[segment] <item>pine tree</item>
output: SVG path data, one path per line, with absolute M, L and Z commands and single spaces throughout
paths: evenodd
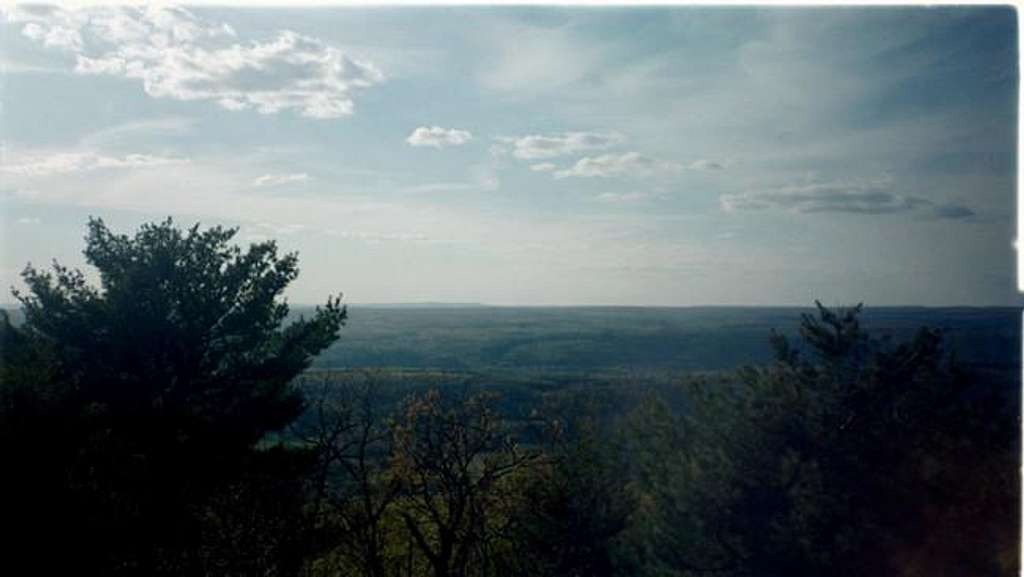
M 89 219 L 84 255 L 99 274 L 99 286 L 88 283 L 83 273 L 54 263 L 52 273 L 28 266 L 22 274 L 28 291 L 16 294 L 25 315 L 22 327 L 5 327 L 2 380 L 4 445 L 27 447 L 21 454 L 51 453 L 53 462 L 45 470 L 31 469 L 31 463 L 12 463 L 14 475 L 28 486 L 35 475 L 58 474 L 61 492 L 38 496 L 66 503 L 65 518 L 50 522 L 74 525 L 71 543 L 42 543 L 42 550 L 73 551 L 77 570 L 113 574 L 200 574 L 203 561 L 197 544 L 208 502 L 241 479 L 261 454 L 258 445 L 269 433 L 281 429 L 301 413 L 304 401 L 291 381 L 307 367 L 313 357 L 334 341 L 347 313 L 338 298 L 332 298 L 310 318 L 286 323 L 289 308 L 280 295 L 298 273 L 296 254 L 279 255 L 274 241 L 250 245 L 246 251 L 230 243 L 238 229 L 192 227 L 183 231 L 170 221 L 145 225 L 132 237 L 111 232 L 101 219 Z M 60 416 L 50 421 L 18 421 L 29 400 L 42 412 Z M 23 365 L 46 359 L 46 365 L 29 372 Z M 53 441 L 52 426 L 60 429 L 60 442 Z M 4 492 L 3 499 L 23 498 Z M 43 437 L 50 445 L 34 446 Z

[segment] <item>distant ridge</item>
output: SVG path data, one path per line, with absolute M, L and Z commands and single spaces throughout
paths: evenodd
M 532 309 L 548 310 L 565 309 L 590 309 L 595 310 L 608 309 L 691 310 L 695 311 L 742 310 L 815 310 L 814 305 L 784 304 L 700 304 L 696 305 L 634 304 L 491 304 L 475 302 L 412 302 L 378 303 L 343 302 L 346 306 L 361 308 L 388 309 L 433 308 L 469 308 Z M 864 303 L 865 310 L 869 312 L 873 310 L 940 311 L 974 311 L 1007 309 L 1016 310 L 1024 309 L 1024 304 L 972 305 L 957 304 L 951 305 L 910 305 L 904 304 L 888 305 L 876 305 Z M 314 308 L 321 305 L 310 303 L 289 303 L 290 307 L 299 309 Z M 857 303 L 824 303 L 828 306 L 851 306 Z M 5 306 L 0 304 L 0 308 L 19 308 L 20 305 Z
M 362 308 L 479 308 L 491 306 L 480 303 L 459 303 L 437 302 L 412 302 L 410 303 L 346 303 L 346 306 Z

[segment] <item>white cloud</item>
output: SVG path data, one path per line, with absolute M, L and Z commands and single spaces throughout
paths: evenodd
M 472 140 L 472 135 L 469 131 L 457 129 L 447 129 L 437 126 L 428 127 L 422 126 L 415 129 L 406 140 L 409 145 L 419 147 L 425 146 L 437 148 L 462 145 Z
M 354 231 L 347 231 L 330 229 L 325 231 L 330 236 L 348 240 L 356 240 L 371 243 L 375 243 L 392 241 L 407 242 L 426 241 L 430 239 L 422 233 L 385 233 Z
M 41 224 L 42 221 L 36 217 L 24 217 L 17 219 L 16 223 L 23 225 L 34 225 Z
M 511 148 L 511 154 L 518 159 L 529 160 L 553 158 L 588 151 L 605 149 L 621 143 L 625 140 L 624 136 L 616 132 L 567 132 L 567 133 L 548 135 L 531 135 L 519 137 L 499 137 L 495 139 Z M 499 146 L 495 152 L 505 152 L 508 148 Z
M 36 7 L 30 9 L 13 9 L 4 11 L 8 22 L 24 23 L 22 34 L 43 45 L 73 51 L 76 57 L 75 73 L 87 75 L 112 75 L 140 81 L 145 92 L 152 97 L 189 101 L 211 101 L 228 110 L 255 109 L 258 113 L 271 114 L 290 109 L 310 118 L 335 118 L 351 114 L 354 108 L 353 95 L 356 91 L 381 83 L 385 77 L 373 64 L 352 59 L 336 48 L 318 40 L 289 31 L 282 31 L 269 41 L 239 42 L 235 31 L 228 25 L 207 22 L 180 8 L 95 8 L 76 10 Z
M 443 192 L 457 192 L 475 190 L 480 188 L 476 183 L 468 182 L 435 182 L 402 187 L 399 191 L 405 194 L 429 194 Z
M 974 211 L 960 204 L 942 204 L 915 196 L 896 194 L 890 191 L 891 185 L 887 178 L 867 181 L 839 181 L 789 186 L 763 191 L 724 195 L 720 197 L 720 205 L 726 212 L 757 210 L 783 210 L 800 213 L 845 213 L 869 215 L 916 212 L 928 217 L 940 219 L 962 219 L 975 215 Z
M 530 165 L 529 170 L 536 172 L 551 172 L 556 179 L 582 177 L 645 176 L 675 174 L 686 171 L 720 170 L 726 168 L 722 162 L 705 159 L 699 159 L 686 164 L 655 159 L 634 151 L 617 153 L 609 153 L 579 158 L 571 167 L 560 169 L 554 162 L 538 162 Z M 532 160 L 551 159 L 592 151 L 613 148 L 627 141 L 626 136 L 616 131 L 604 132 L 587 131 L 542 135 L 532 135 L 516 137 L 495 137 L 496 144 L 491 148 L 491 154 L 497 158 L 508 154 L 520 160 Z
M 591 157 L 583 157 L 569 168 L 553 172 L 556 179 L 572 177 L 598 177 L 605 178 L 618 176 L 643 177 L 658 175 L 675 175 L 685 171 L 708 170 L 719 170 L 724 169 L 724 165 L 718 162 L 701 159 L 685 165 L 675 162 L 661 160 L 646 156 L 636 151 L 622 153 L 612 153 Z
M 601 202 L 619 204 L 635 203 L 650 200 L 660 195 L 653 194 L 648 192 L 636 191 L 623 193 L 609 192 L 602 193 L 595 198 Z
M 252 185 L 257 187 L 274 186 L 278 186 L 283 184 L 307 182 L 312 178 L 306 173 L 290 173 L 288 174 L 265 174 L 253 180 Z
M 304 231 L 308 227 L 302 224 L 289 223 L 285 224 L 264 222 L 260 222 L 255 225 L 262 229 L 266 230 L 277 236 L 289 236 Z M 250 233 L 254 236 L 265 236 L 260 233 Z
M 152 167 L 186 163 L 189 159 L 142 154 L 130 154 L 123 156 L 106 156 L 90 152 L 62 152 L 49 154 L 43 153 L 31 153 L 17 156 L 13 161 L 6 159 L 0 166 L 0 173 L 31 177 L 105 169 L 123 169 Z
M 699 159 L 690 163 L 686 168 L 693 170 L 720 170 L 725 168 L 725 165 L 719 162 L 705 159 Z
M 580 159 L 571 167 L 554 173 L 555 178 L 582 177 L 599 177 L 606 178 L 616 176 L 646 176 L 664 168 L 672 169 L 671 165 L 660 162 L 636 152 L 629 152 L 620 154 L 607 154 L 594 157 L 585 157 Z
M 76 30 L 67 28 L 61 25 L 55 24 L 45 27 L 35 22 L 29 22 L 23 27 L 22 32 L 24 36 L 33 40 L 44 44 L 44 46 L 76 51 L 81 50 L 83 44 L 81 34 Z

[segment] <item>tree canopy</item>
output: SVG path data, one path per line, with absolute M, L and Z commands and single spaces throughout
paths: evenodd
M 60 414 L 59 438 L 49 422 L 17 420 L 30 430 L 6 430 L 5 445 L 31 443 L 39 437 L 53 446 L 27 448 L 24 453 L 53 454 L 53 473 L 62 480 L 71 511 L 88 526 L 75 538 L 108 539 L 119 544 L 117 558 L 96 559 L 97 568 L 181 572 L 190 561 L 177 558 L 197 533 L 192 505 L 200 503 L 237 478 L 251 463 L 258 441 L 294 420 L 303 409 L 303 399 L 292 383 L 316 355 L 335 340 L 347 314 L 338 297 L 332 298 L 310 318 L 287 323 L 288 307 L 281 294 L 298 273 L 296 254 L 279 255 L 274 241 L 251 244 L 246 250 L 230 243 L 238 230 L 219 227 L 178 229 L 171 220 L 145 225 L 133 236 L 113 233 L 100 218 L 89 220 L 84 255 L 99 277 L 98 287 L 88 282 L 84 273 L 55 263 L 51 272 L 28 266 L 22 274 L 28 291 L 15 294 L 23 307 L 24 323 L 17 328 L 4 324 L 3 421 L 7 423 L 29 403 Z M 45 357 L 45 370 L 31 371 L 16 360 L 36 360 Z
M 778 357 L 775 365 L 741 370 L 732 384 L 695 382 L 689 386 L 690 409 L 675 426 L 682 436 L 676 447 L 654 444 L 646 450 L 656 453 L 646 490 L 660 501 L 656 516 L 675 530 L 656 533 L 652 564 L 697 573 L 770 576 L 831 575 L 1003 574 L 1017 564 L 1006 553 L 1015 551 L 1019 416 L 1005 391 L 977 382 L 944 350 L 942 332 L 923 327 L 911 341 L 896 343 L 866 333 L 859 323 L 860 306 L 830 310 L 819 303 L 817 314 L 804 314 L 798 341 L 776 334 L 771 339 Z

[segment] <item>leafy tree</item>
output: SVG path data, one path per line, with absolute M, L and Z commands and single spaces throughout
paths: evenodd
M 637 573 L 647 575 L 715 574 L 736 568 L 735 552 L 721 524 L 732 519 L 721 503 L 728 498 L 733 471 L 720 465 L 730 463 L 719 458 L 733 445 L 724 438 L 708 436 L 699 440 L 687 434 L 686 419 L 675 414 L 667 403 L 657 395 L 650 395 L 625 417 L 625 435 L 633 462 L 632 479 L 629 488 L 636 502 L 623 538 L 623 552 Z M 696 381 L 687 384 L 698 391 L 720 392 L 723 382 Z M 685 415 L 699 423 L 705 423 L 704 415 L 694 414 L 701 407 L 699 403 Z M 735 427 L 726 426 L 724 432 L 735 434 Z
M 393 430 L 394 444 L 393 474 L 402 482 L 401 516 L 409 539 L 428 564 L 428 571 L 436 577 L 464 577 L 470 574 L 490 574 L 502 540 L 513 489 L 511 479 L 536 461 L 538 453 L 521 448 L 507 430 L 500 415 L 493 409 L 494 395 L 481 393 L 454 400 L 444 397 L 436 389 L 423 394 L 410 396 Z
M 84 255 L 99 274 L 99 287 L 88 283 L 84 274 L 55 263 L 51 273 L 28 266 L 23 273 L 27 293 L 16 293 L 26 319 L 18 330 L 6 325 L 3 352 L 4 446 L 25 445 L 29 453 L 52 449 L 34 446 L 36 435 L 52 424 L 19 422 L 26 400 L 9 401 L 28 390 L 33 402 L 60 412 L 60 447 L 51 453 L 68 502 L 75 504 L 65 515 L 79 525 L 74 547 L 83 556 L 74 562 L 95 572 L 201 574 L 204 562 L 197 543 L 208 504 L 258 465 L 264 454 L 256 446 L 269 433 L 283 428 L 303 410 L 303 400 L 290 381 L 307 367 L 313 356 L 334 341 L 347 313 L 338 299 L 332 299 L 312 317 L 285 324 L 288 308 L 280 295 L 298 273 L 296 254 L 279 256 L 274 242 L 253 243 L 246 251 L 230 243 L 237 229 L 212 228 L 180 230 L 170 221 L 145 225 L 132 237 L 111 232 L 101 219 L 89 219 Z M 16 469 L 21 479 L 33 478 L 37 472 L 24 462 Z M 45 355 L 45 370 L 33 375 L 25 370 Z
M 697 529 L 682 547 L 720 560 L 730 574 L 772 576 L 833 575 L 1006 574 L 1016 571 L 1016 551 L 1018 498 L 1017 416 L 995 384 L 976 382 L 944 352 L 940 332 L 924 328 L 910 341 L 897 344 L 868 335 L 859 324 L 860 306 L 832 311 L 818 304 L 818 315 L 804 315 L 799 344 L 778 335 L 772 337 L 779 361 L 772 367 L 743 370 L 732 387 L 692 386 L 694 406 L 685 423 L 686 448 L 675 460 L 679 490 L 672 492 L 676 511 L 685 511 Z
M 315 483 L 318 532 L 328 549 L 314 564 L 318 575 L 352 574 L 368 577 L 384 577 L 395 574 L 401 562 L 389 549 L 399 539 L 400 523 L 395 518 L 394 505 L 400 494 L 403 484 L 390 470 L 393 447 L 392 422 L 384 412 L 387 408 L 382 394 L 384 387 L 376 378 L 377 371 L 364 371 L 354 381 L 332 381 L 326 374 L 312 403 L 313 422 L 295 426 L 297 436 L 314 449 L 318 458 Z
M 537 577 L 597 577 L 628 573 L 619 556 L 620 540 L 635 506 L 629 487 L 629 471 L 619 443 L 610 435 L 603 436 L 590 411 L 582 410 L 575 414 L 553 422 L 554 435 L 546 452 L 546 458 L 519 480 L 521 485 L 508 536 L 514 554 L 501 574 Z

